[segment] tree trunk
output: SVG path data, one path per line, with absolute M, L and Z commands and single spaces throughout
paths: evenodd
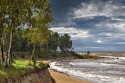
M 10 28 L 10 33 L 9 44 L 7 54 L 6 67 L 10 67 L 10 61 L 11 63 L 10 58 L 11 58 L 10 54 L 12 42 L 12 40 L 13 28 Z
M 13 61 L 12 49 L 10 51 L 10 61 L 14 62 Z
M 12 11 L 11 16 L 11 20 L 12 22 L 11 23 L 9 35 L 9 42 L 7 54 L 6 64 L 6 68 L 10 67 L 11 60 L 10 57 L 11 59 L 10 51 L 11 53 L 12 41 L 13 33 L 15 26 L 15 15 L 14 6 L 13 2 L 15 1 L 12 0 L 11 5 L 12 8 L 11 13 Z
M 5 62 L 4 55 L 3 44 L 3 43 L 2 41 L 1 47 L 1 51 L 2 57 L 2 61 Z
M 0 42 L 1 52 L 2 58 L 2 62 L 5 62 L 4 56 L 3 45 L 3 39 L 2 41 L 3 33 L 3 20 L 1 20 L 1 24 L 0 33 Z M 2 19 L 3 19 L 3 18 L 2 17 Z
M 0 39 L 0 46 L 2 58 L 2 62 L 6 61 L 4 59 L 3 45 L 2 36 Z
M 47 46 L 47 54 L 49 52 L 48 49 L 48 43 Z
M 34 63 L 34 66 L 36 64 L 36 60 L 35 53 L 36 45 L 34 43 L 33 48 L 31 58 Z

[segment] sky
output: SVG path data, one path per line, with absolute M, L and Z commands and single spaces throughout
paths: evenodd
M 71 36 L 71 40 L 73 41 L 73 46 L 75 51 L 88 51 L 86 50 L 93 51 L 125 51 L 125 0 L 51 0 L 53 13 L 52 14 L 52 15 L 54 19 L 54 24 L 51 28 L 52 31 L 57 32 L 61 35 L 65 34 L 63 33 L 67 33 Z

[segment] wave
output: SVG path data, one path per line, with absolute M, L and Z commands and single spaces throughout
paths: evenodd
M 76 59 L 72 60 L 71 61 L 67 63 L 67 65 L 62 62 L 58 61 L 52 62 L 50 64 L 50 68 L 53 69 L 57 70 L 57 71 L 65 73 L 71 76 L 73 76 L 77 77 L 81 79 L 86 79 L 94 82 L 95 83 L 124 83 L 125 81 L 125 67 L 124 62 L 125 64 L 124 56 L 123 58 L 117 57 L 113 57 L 113 58 L 108 56 L 108 58 L 93 60 Z M 118 58 L 120 59 L 117 59 Z

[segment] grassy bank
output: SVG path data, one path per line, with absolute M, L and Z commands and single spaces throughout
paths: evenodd
M 0 66 L 0 83 L 5 81 L 5 79 L 12 78 L 17 78 L 18 76 L 22 76 L 33 72 L 37 70 L 40 70 L 45 68 L 48 67 L 48 64 L 43 63 L 41 62 L 37 62 L 35 66 L 34 66 L 32 62 L 28 63 L 30 62 L 27 60 L 15 60 L 11 65 L 11 67 L 9 68 L 5 68 L 5 64 L 1 65 Z

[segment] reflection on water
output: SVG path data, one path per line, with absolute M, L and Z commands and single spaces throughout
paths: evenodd
M 102 59 L 86 60 L 79 59 L 68 61 L 59 61 L 51 63 L 50 66 L 52 69 L 56 69 L 58 71 L 66 73 L 70 75 L 76 76 L 81 78 L 88 79 L 93 81 L 93 79 L 95 83 L 125 83 L 125 58 L 123 57 L 118 57 L 108 56 L 104 56 L 108 58 L 104 58 Z

